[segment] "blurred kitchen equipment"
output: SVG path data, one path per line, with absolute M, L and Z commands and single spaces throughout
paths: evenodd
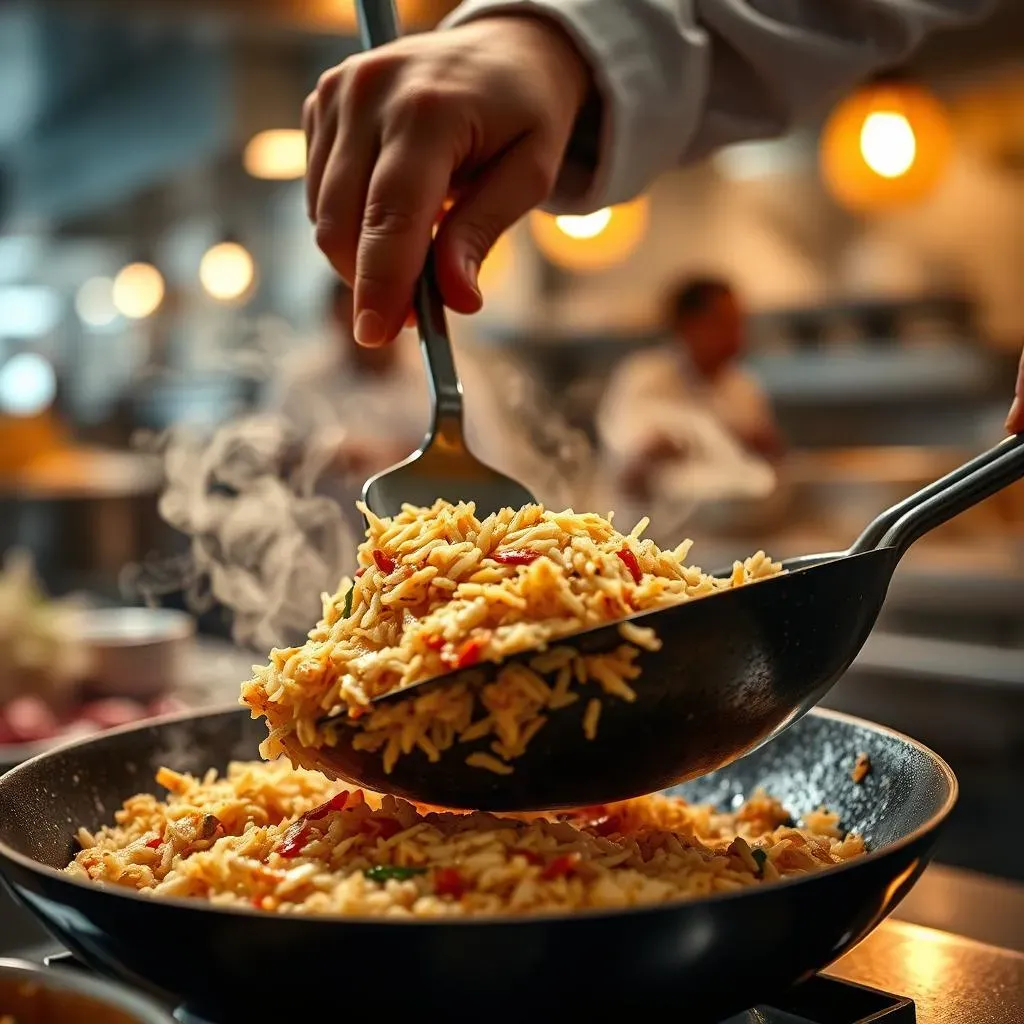
M 139 607 L 90 608 L 78 616 L 78 634 L 89 650 L 90 668 L 88 675 L 91 687 L 107 696 L 127 697 L 144 700 L 178 689 L 184 682 L 187 658 L 195 635 L 195 621 L 191 615 L 174 609 Z
M 432 424 L 421 448 L 401 463 L 368 479 L 362 493 L 369 510 L 385 518 L 399 513 L 404 503 L 428 507 L 440 498 L 453 502 L 474 501 L 478 515 L 485 516 L 506 507 L 517 509 L 536 500 L 521 484 L 480 462 L 468 449 L 464 434 L 462 389 L 453 358 L 443 304 L 437 285 L 431 251 L 414 293 L 414 307 L 431 394 Z M 398 37 L 397 18 L 392 0 L 360 0 L 358 6 L 360 29 L 365 49 L 384 44 Z
M 133 990 L 82 972 L 70 970 L 54 970 L 26 961 L 0 958 L 0 1019 L 14 1021 L 18 1024 L 173 1024 L 173 1018 L 154 1002 Z
M 335 743 L 316 752 L 321 765 L 350 782 L 417 801 L 441 806 L 495 810 L 535 810 L 601 803 L 659 790 L 720 768 L 774 738 L 817 703 L 853 662 L 875 624 L 895 568 L 910 545 L 930 530 L 1024 476 L 1024 434 L 1011 437 L 875 518 L 848 551 L 804 556 L 784 563 L 787 573 L 713 596 L 634 616 L 631 622 L 654 628 L 663 645 L 660 650 L 637 652 L 642 681 L 634 703 L 620 703 L 604 718 L 595 740 L 581 742 L 583 708 L 569 707 L 553 715 L 515 763 L 512 775 L 500 777 L 468 766 L 462 757 L 447 757 L 430 766 L 418 751 L 403 758 L 386 775 L 379 753 L 353 749 L 343 713 L 337 719 Z M 585 655 L 612 652 L 623 643 L 617 622 L 571 636 L 571 645 Z M 378 701 L 403 700 L 418 686 L 444 686 L 457 672 L 381 697 Z M 506 660 L 521 661 L 536 653 L 528 650 Z M 493 664 L 474 668 L 494 672 Z

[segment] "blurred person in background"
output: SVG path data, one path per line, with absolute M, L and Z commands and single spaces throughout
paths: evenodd
M 604 451 L 609 454 L 617 483 L 627 497 L 644 503 L 652 497 L 654 479 L 670 464 L 715 454 L 701 449 L 724 447 L 707 434 L 717 428 L 730 437 L 751 457 L 774 462 L 783 452 L 783 444 L 769 400 L 754 377 L 740 363 L 746 346 L 744 314 L 737 297 L 728 282 L 711 276 L 685 280 L 670 296 L 665 318 L 670 340 L 667 344 L 626 357 L 617 367 L 604 394 L 597 417 L 598 432 Z M 737 460 L 737 472 L 744 473 L 746 460 Z
M 697 277 L 683 282 L 672 292 L 666 305 L 665 324 L 669 339 L 665 344 L 624 357 L 613 373 L 599 406 L 596 423 L 606 475 L 612 483 L 608 503 L 630 525 L 645 514 L 651 516 L 651 536 L 660 543 L 671 543 L 696 515 L 697 532 L 706 527 L 729 530 L 771 511 L 765 502 L 774 495 L 775 506 L 782 500 L 775 465 L 784 449 L 769 400 L 754 377 L 740 365 L 746 342 L 743 310 L 730 284 L 716 277 Z
M 482 261 L 499 236 L 530 209 L 543 203 L 554 212 L 580 215 L 639 195 L 659 173 L 736 142 L 775 136 L 878 70 L 901 64 L 929 32 L 985 15 L 995 0 L 846 0 L 842 4 L 801 0 L 466 0 L 433 32 L 410 36 L 369 53 L 356 55 L 324 74 L 302 111 L 308 140 L 307 207 L 319 244 L 339 274 L 355 286 L 355 338 L 365 346 L 381 345 L 395 338 L 409 314 L 412 293 L 446 199 L 455 200 L 437 228 L 434 244 L 439 283 L 447 306 L 461 314 L 475 313 L 484 303 L 477 281 Z M 1019 427 L 1024 419 L 1024 403 L 1017 403 L 1009 422 Z

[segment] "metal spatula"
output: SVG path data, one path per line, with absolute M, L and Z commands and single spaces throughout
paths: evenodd
M 399 513 L 404 503 L 427 508 L 438 499 L 475 502 L 477 515 L 482 517 L 506 507 L 517 509 L 536 500 L 524 486 L 483 463 L 470 452 L 464 434 L 462 389 L 453 358 L 444 308 L 436 280 L 432 248 L 414 293 L 414 306 L 431 395 L 432 424 L 420 449 L 400 463 L 368 479 L 363 487 L 363 498 L 368 508 L 378 516 L 389 517 Z M 397 18 L 392 0 L 359 0 L 358 11 L 364 49 L 388 43 L 398 37 Z

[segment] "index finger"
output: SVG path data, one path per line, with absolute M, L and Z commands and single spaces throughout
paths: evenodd
M 452 150 L 443 137 L 435 136 L 431 139 L 405 134 L 384 142 L 370 180 L 357 253 L 354 289 L 356 341 L 364 345 L 378 345 L 392 340 L 402 327 L 412 300 L 414 285 L 422 270 L 430 246 L 435 218 L 447 194 L 453 163 Z

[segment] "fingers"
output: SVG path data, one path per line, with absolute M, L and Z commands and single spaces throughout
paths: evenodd
M 459 313 L 475 313 L 483 304 L 477 281 L 482 262 L 501 234 L 532 208 L 546 199 L 554 186 L 559 164 L 559 154 L 544 146 L 539 137 L 529 136 L 498 157 L 490 169 L 480 176 L 473 186 L 462 194 L 439 228 L 435 245 L 439 283 L 447 305 Z
M 414 285 L 422 270 L 430 244 L 435 217 L 447 193 L 454 157 L 448 135 L 440 126 L 423 123 L 410 127 L 396 127 L 391 139 L 385 138 L 369 183 L 359 239 L 354 283 L 356 340 L 362 345 L 379 345 L 392 340 L 404 324 L 411 303 Z
M 1006 423 L 1007 430 L 1011 433 L 1024 433 L 1024 351 L 1019 364 L 1015 388 L 1015 395 Z
M 352 118 L 343 108 L 338 118 L 337 126 L 316 199 L 314 217 L 316 228 L 316 242 L 341 277 L 350 282 L 354 281 L 359 238 L 364 207 L 378 149 L 375 124 L 364 119 Z
M 336 80 L 329 77 L 329 73 L 321 78 L 321 84 L 306 100 L 303 107 L 302 121 L 307 143 L 306 197 L 307 215 L 312 222 L 316 220 L 317 201 L 324 172 L 337 132 L 337 108 L 330 99 L 337 87 Z

